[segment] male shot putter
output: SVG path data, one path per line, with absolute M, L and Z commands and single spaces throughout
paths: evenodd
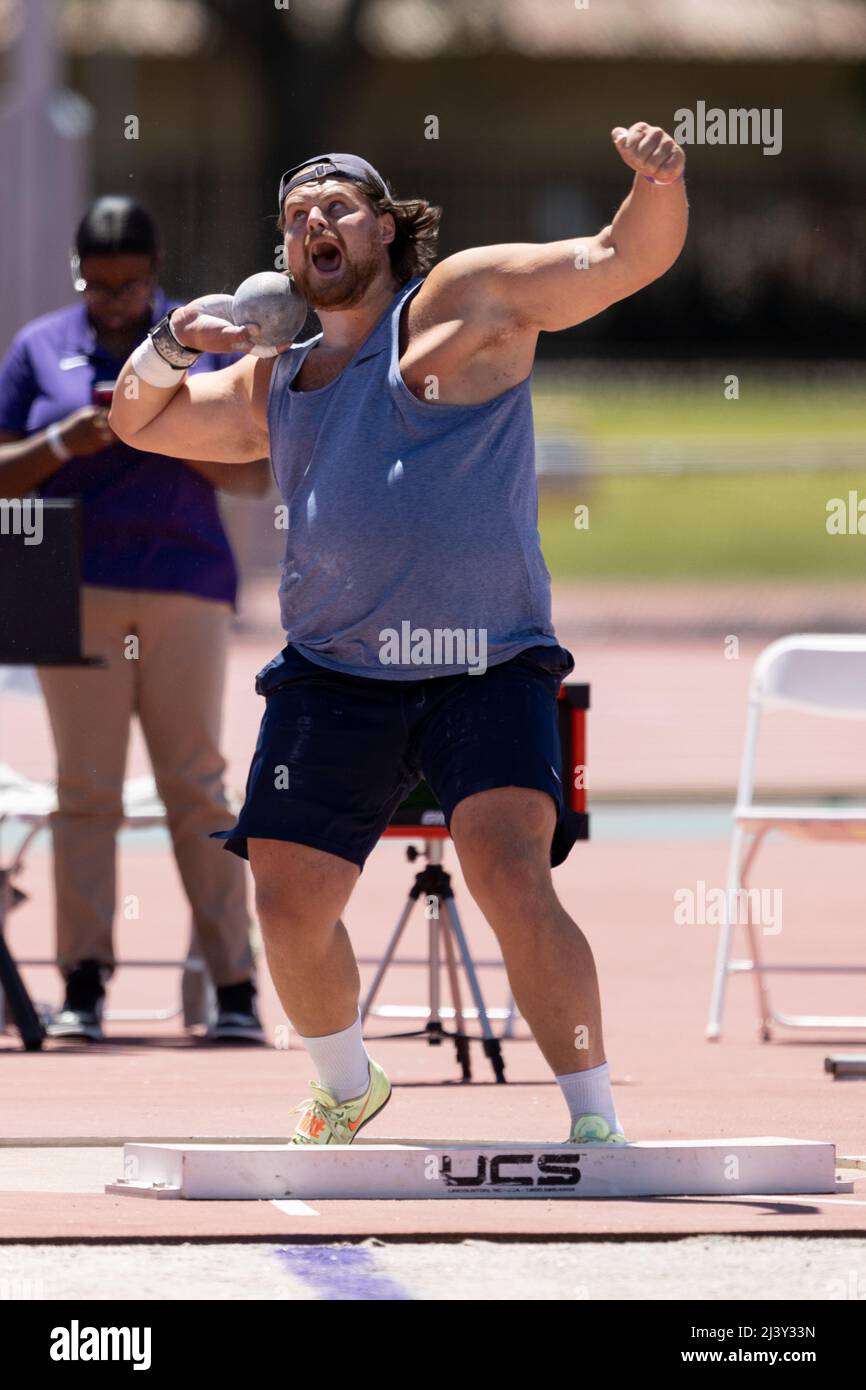
M 556 693 L 575 663 L 552 629 L 549 574 L 539 544 L 530 380 L 538 336 L 577 325 L 662 277 L 681 253 L 688 223 L 683 150 L 666 131 L 642 121 L 612 130 L 613 156 L 633 172 L 631 187 L 609 226 L 543 244 L 504 244 L 466 248 L 434 265 L 440 210 L 421 198 L 398 199 L 373 166 L 355 154 L 329 153 L 305 159 L 285 172 L 279 188 L 279 220 L 288 271 L 278 309 L 257 298 L 258 275 L 238 288 L 228 318 L 195 301 L 166 315 L 122 368 L 109 424 L 128 443 L 180 457 L 245 463 L 269 454 L 289 521 L 278 595 L 286 645 L 256 676 L 265 709 L 238 823 L 217 836 L 251 864 L 269 967 L 286 1014 L 307 1048 L 316 1076 L 289 1143 L 345 1146 L 379 1115 L 392 1093 L 386 1071 L 367 1055 L 360 1024 L 358 968 L 341 915 L 368 856 L 403 798 L 424 777 L 442 809 L 469 889 L 498 939 L 516 1001 L 563 1093 L 572 1144 L 624 1144 L 606 1061 L 596 969 L 587 939 L 556 897 L 550 873 L 570 852 L 559 774 Z M 186 369 L 206 350 L 247 354 L 225 370 L 187 376 Z M 295 343 L 307 305 L 320 317 L 321 332 Z M 419 642 L 406 654 L 382 636 L 408 630 Z M 470 655 L 484 649 L 484 669 L 471 670 Z M 436 632 L 460 635 L 447 645 L 432 641 Z M 133 374 L 139 390 L 122 389 Z

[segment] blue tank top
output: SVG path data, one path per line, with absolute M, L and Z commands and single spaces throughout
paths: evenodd
M 421 276 L 400 289 L 381 319 L 332 383 L 310 392 L 291 389 L 296 374 L 321 335 L 292 347 L 278 357 L 272 373 L 267 407 L 272 465 L 282 500 L 276 522 L 287 530 L 280 586 L 281 621 L 289 644 L 309 660 L 347 675 L 404 680 L 478 672 L 535 645 L 557 645 L 551 622 L 549 575 L 539 545 L 531 392 L 528 378 L 483 405 L 444 404 L 414 397 L 399 373 L 400 312 L 424 281 Z

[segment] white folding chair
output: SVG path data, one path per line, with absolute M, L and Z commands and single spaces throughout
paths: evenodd
M 866 973 L 866 964 L 766 964 L 762 959 L 748 880 L 760 849 L 771 832 L 820 840 L 863 844 L 866 839 L 866 804 L 849 805 L 756 804 L 753 798 L 754 770 L 759 732 L 764 711 L 784 708 L 818 716 L 855 719 L 866 718 L 866 635 L 803 635 L 784 637 L 765 648 L 756 661 L 751 680 L 747 722 L 732 833 L 724 918 L 720 928 L 706 1036 L 711 1040 L 719 1039 L 727 978 L 734 973 L 752 973 L 755 979 L 761 1040 L 770 1041 L 772 1023 L 792 1028 L 866 1028 L 866 1016 L 785 1014 L 772 1010 L 766 978 L 770 973 L 843 974 Z M 732 959 L 731 950 L 741 903 L 751 959 Z

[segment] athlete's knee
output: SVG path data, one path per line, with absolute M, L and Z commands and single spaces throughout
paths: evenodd
M 358 874 L 357 868 L 347 862 L 304 846 L 280 842 L 249 839 L 249 856 L 254 879 L 256 912 L 265 935 L 285 941 L 331 932 L 345 905 Z
M 452 819 L 452 831 L 467 885 L 478 902 L 490 905 L 499 903 L 521 905 L 552 893 L 550 870 L 550 847 L 555 821 L 555 809 L 551 800 L 544 793 L 521 789 L 502 789 L 519 795 L 483 802 L 484 794 L 468 799 L 457 808 Z

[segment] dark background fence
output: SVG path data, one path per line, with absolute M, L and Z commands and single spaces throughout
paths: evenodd
M 176 44 L 148 30 L 149 0 L 112 0 L 113 24 L 98 25 L 108 9 L 93 5 L 94 35 L 67 24 L 66 79 L 94 108 L 91 191 L 133 190 L 156 212 L 164 234 L 166 287 L 181 295 L 232 286 L 252 270 L 272 264 L 275 245 L 275 191 L 281 169 L 326 148 L 359 150 L 380 167 L 403 196 L 422 195 L 443 206 L 441 254 L 469 245 L 515 240 L 541 241 L 593 233 L 611 219 L 631 181 L 610 143 L 610 127 L 643 118 L 673 128 L 677 110 L 705 106 L 782 112 L 781 152 L 766 156 L 757 145 L 693 145 L 687 150 L 692 222 L 687 248 L 671 275 L 594 322 L 544 340 L 541 356 L 725 356 L 735 347 L 773 358 L 862 357 L 866 348 L 866 6 L 840 0 L 833 27 L 821 22 L 821 6 L 780 6 L 761 0 L 726 22 L 724 0 L 694 0 L 684 22 L 665 28 L 658 9 L 609 3 L 578 14 L 565 0 L 538 0 L 532 5 L 422 0 L 409 9 L 362 0 L 295 0 L 286 12 L 263 0 L 176 0 Z M 141 120 L 138 140 L 126 139 L 123 120 L 131 112 Z M 437 139 L 428 139 L 431 115 L 438 121 Z M 129 5 L 127 29 L 117 16 Z

